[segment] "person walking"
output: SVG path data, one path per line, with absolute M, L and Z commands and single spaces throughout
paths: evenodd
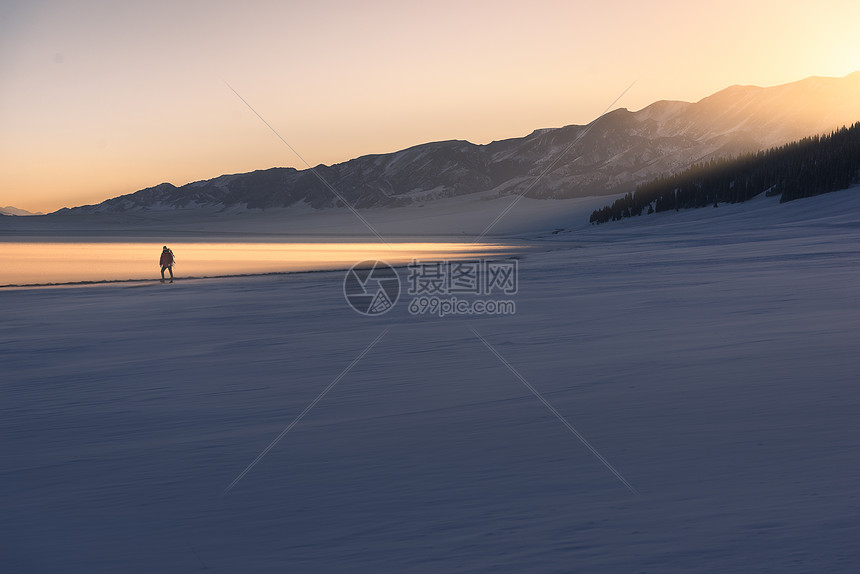
M 170 275 L 170 282 L 173 283 L 173 271 L 172 269 L 175 263 L 175 257 L 171 249 L 166 246 L 164 246 L 161 254 L 159 263 L 161 267 L 161 282 L 165 282 L 165 270 L 168 270 Z

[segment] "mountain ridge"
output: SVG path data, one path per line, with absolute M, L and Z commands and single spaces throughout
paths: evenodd
M 6 206 L 4 207 L 0 207 L 0 215 L 7 216 L 32 216 L 45 215 L 41 212 L 32 212 L 19 208 L 12 206 Z
M 277 167 L 237 174 L 228 174 L 179 186 L 164 183 L 92 205 L 60 210 L 62 214 L 193 209 L 199 207 L 262 209 L 306 204 L 319 210 L 340 205 L 338 198 L 319 180 L 320 176 L 355 208 L 395 207 L 472 193 L 521 194 L 536 198 L 566 198 L 614 194 L 634 189 L 636 185 L 662 174 L 673 173 L 700 161 L 761 150 L 814 134 L 823 133 L 860 120 L 860 71 L 841 78 L 813 76 L 796 82 L 770 87 L 732 85 L 694 103 L 661 99 L 635 112 L 620 108 L 605 113 L 588 124 L 536 129 L 526 136 L 476 144 L 461 139 L 425 143 L 388 153 L 366 155 L 329 166 L 321 164 L 312 169 Z

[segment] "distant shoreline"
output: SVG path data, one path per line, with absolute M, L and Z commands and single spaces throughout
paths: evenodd
M 14 284 L 0 285 L 0 291 L 9 291 L 21 289 L 58 288 L 91 287 L 90 286 L 139 284 L 143 286 L 162 283 L 161 278 L 133 278 L 131 279 L 115 279 L 46 283 Z M 173 283 L 182 283 L 192 281 L 222 279 L 259 277 L 283 275 L 340 272 L 346 271 L 348 267 L 341 268 L 266 272 L 261 273 L 227 274 L 223 275 L 176 277 Z M 391 265 L 396 268 L 405 267 L 405 265 Z

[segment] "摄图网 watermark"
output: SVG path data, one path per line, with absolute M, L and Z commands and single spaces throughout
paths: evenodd
M 412 298 L 407 304 L 407 311 L 413 315 L 433 315 L 442 317 L 453 315 L 510 315 L 516 313 L 516 303 L 509 297 L 518 293 L 518 269 L 517 260 L 475 260 L 414 261 L 407 266 L 406 294 Z M 369 260 L 355 264 L 345 275 L 343 289 L 346 300 L 353 309 L 364 315 L 380 315 L 389 311 L 397 304 L 401 294 L 401 281 L 396 269 L 383 261 Z

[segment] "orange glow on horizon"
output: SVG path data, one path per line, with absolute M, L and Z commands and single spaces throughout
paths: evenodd
M 501 256 L 512 251 L 510 246 L 490 244 L 456 243 L 421 243 L 415 242 L 393 243 L 389 246 L 372 243 L 225 243 L 174 242 L 169 244 L 176 257 L 176 278 L 192 278 L 303 271 L 346 269 L 364 260 L 382 260 L 393 265 L 406 264 L 414 260 L 435 261 L 468 257 Z M 0 274 L 0 285 L 31 285 L 110 281 L 151 280 L 159 277 L 159 258 L 162 245 L 153 243 L 15 242 L 6 244 L 3 270 Z

